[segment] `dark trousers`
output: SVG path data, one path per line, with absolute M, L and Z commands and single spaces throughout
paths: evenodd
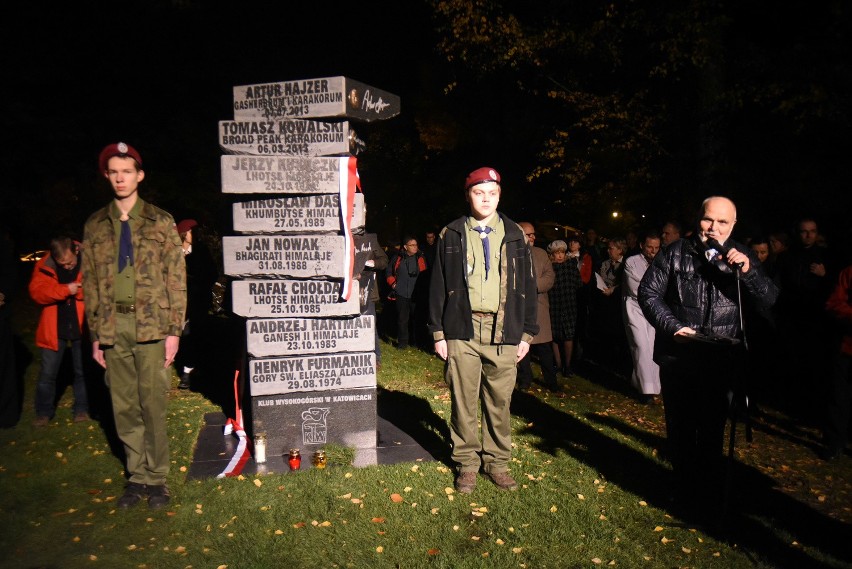
M 56 380 L 61 366 L 68 341 L 59 339 L 58 350 L 41 349 L 42 357 L 41 369 L 36 388 L 35 409 L 37 416 L 53 418 L 56 408 Z M 88 413 L 88 398 L 83 369 L 82 340 L 70 340 L 73 368 L 74 414 Z
M 19 421 L 21 412 L 19 382 L 17 374 L 15 359 L 14 339 L 10 322 L 5 313 L 6 307 L 0 306 L 0 428 L 13 428 Z
M 850 415 L 850 407 L 852 407 L 852 370 L 852 356 L 842 353 L 837 353 L 834 357 L 830 379 L 831 383 L 829 391 L 826 412 L 826 423 L 824 429 L 824 444 L 832 451 L 843 450 L 848 442 Z
M 692 501 L 706 505 L 721 502 L 725 477 L 724 464 L 724 432 L 729 409 L 728 392 L 734 384 L 733 376 L 737 371 L 735 354 L 717 350 L 705 350 L 699 347 L 683 350 L 692 357 L 680 358 L 676 362 L 660 365 L 660 375 L 664 405 L 668 447 L 675 480 L 675 490 Z
M 414 318 L 416 305 L 413 299 L 398 296 L 396 301 L 398 345 L 401 348 L 408 347 L 412 342 L 416 344 L 416 333 L 414 325 Z
M 531 364 L 531 357 L 534 355 L 538 360 L 543 373 L 543 384 L 550 388 L 557 386 L 557 380 L 554 365 L 553 353 L 550 341 L 545 343 L 531 344 L 529 352 L 525 356 L 518 364 L 517 381 L 518 388 L 527 388 L 531 386 L 533 379 L 533 374 Z

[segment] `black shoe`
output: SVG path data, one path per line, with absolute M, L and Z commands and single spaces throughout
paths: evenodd
M 190 389 L 191 384 L 190 375 L 188 372 L 184 372 L 181 376 L 178 386 L 179 389 L 184 390 Z
M 127 509 L 137 504 L 147 493 L 145 484 L 136 483 L 130 482 L 127 486 L 123 495 L 118 499 L 117 504 L 119 508 Z
M 156 486 L 147 486 L 148 494 L 148 505 L 149 509 L 158 509 L 168 504 L 170 500 L 170 495 L 167 486 L 163 485 Z

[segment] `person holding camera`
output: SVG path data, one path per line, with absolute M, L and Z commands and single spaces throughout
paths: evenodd
M 395 297 L 397 311 L 398 343 L 397 349 L 406 349 L 412 339 L 416 345 L 414 314 L 415 302 L 415 289 L 418 278 L 427 268 L 425 257 L 419 249 L 416 238 L 409 235 L 404 238 L 401 250 L 395 255 L 387 270 L 387 282 L 392 288 L 391 294 Z

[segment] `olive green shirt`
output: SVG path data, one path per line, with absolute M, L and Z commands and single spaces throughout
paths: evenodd
M 120 218 L 121 213 L 114 201 L 109 206 L 108 210 L 109 216 L 112 222 L 115 234 L 116 252 L 115 273 L 116 277 L 114 286 L 115 296 L 115 302 L 121 304 L 133 304 L 135 300 L 135 269 L 132 263 L 128 263 L 123 271 L 119 272 L 118 267 L 118 253 L 120 249 L 120 241 L 122 222 Z M 141 225 L 140 214 L 142 201 L 138 199 L 128 214 L 129 216 L 131 235 L 138 231 Z
M 484 250 L 482 234 L 473 229 L 480 224 L 472 217 L 468 217 L 466 224 L 466 234 L 468 245 L 467 267 L 468 279 L 468 290 L 471 308 L 473 312 L 497 313 L 500 306 L 500 253 L 505 231 L 502 220 L 499 215 L 494 214 L 486 225 L 491 228 L 491 232 L 487 234 L 486 239 L 488 239 L 491 259 L 488 274 L 486 279 Z

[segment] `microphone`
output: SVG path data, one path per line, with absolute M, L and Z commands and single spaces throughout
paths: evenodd
M 744 264 L 743 262 L 735 263 L 729 263 L 727 260 L 727 255 L 730 249 L 724 246 L 715 239 L 713 238 L 708 238 L 705 243 L 710 247 L 717 250 L 724 257 L 727 264 L 735 266 L 739 269 L 743 268 Z

